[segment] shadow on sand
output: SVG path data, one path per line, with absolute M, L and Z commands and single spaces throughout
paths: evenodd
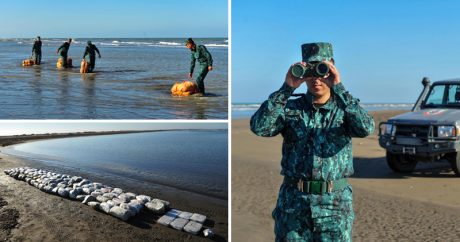
M 362 178 L 385 179 L 405 179 L 413 177 L 441 178 L 451 178 L 456 177 L 454 173 L 451 168 L 450 164 L 446 161 L 432 162 L 419 162 L 415 169 L 412 173 L 396 173 L 391 170 L 387 164 L 385 157 L 372 158 L 368 158 L 354 157 L 354 168 L 355 172 L 352 178 Z
M 141 229 L 151 229 L 153 224 L 157 223 L 156 222 L 161 216 L 156 215 L 149 212 L 144 211 L 146 210 L 140 210 L 142 211 L 135 216 L 130 218 L 129 218 L 126 222 L 131 225 L 137 227 Z M 214 228 L 215 224 L 215 221 L 208 218 L 204 223 L 203 225 L 204 225 L 203 229 L 208 228 Z M 227 240 L 223 237 L 217 234 L 215 234 L 211 240 L 214 241 L 225 241 Z M 203 237 L 203 235 L 201 231 L 198 235 L 194 235 L 190 234 L 191 236 L 202 237 Z M 96 210 L 102 214 L 106 214 L 100 210 Z M 182 231 L 178 231 L 178 233 L 187 233 Z

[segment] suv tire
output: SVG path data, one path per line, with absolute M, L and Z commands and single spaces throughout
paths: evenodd
M 452 168 L 455 174 L 455 175 L 460 177 L 460 152 L 456 152 L 454 153 L 450 153 L 447 155 L 446 156 L 447 159 L 451 165 Z
M 413 158 L 409 159 L 405 156 L 401 154 L 393 154 L 387 151 L 386 154 L 386 159 L 390 169 L 397 173 L 408 173 L 413 172 L 416 166 L 417 162 L 417 160 Z

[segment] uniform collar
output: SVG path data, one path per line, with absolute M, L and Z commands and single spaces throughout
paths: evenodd
M 307 109 L 311 109 L 315 110 L 319 109 L 332 110 L 335 106 L 335 97 L 334 93 L 331 92 L 331 95 L 328 101 L 323 105 L 319 107 L 316 107 L 313 103 L 313 95 L 307 91 L 307 93 L 305 96 L 305 100 Z

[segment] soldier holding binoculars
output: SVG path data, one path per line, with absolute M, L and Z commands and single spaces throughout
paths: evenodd
M 310 43 L 302 45 L 302 62 L 294 64 L 287 73 L 285 81 L 281 89 L 271 94 L 251 119 L 251 130 L 257 135 L 267 137 L 275 136 L 281 133 L 284 139 L 282 148 L 281 173 L 285 178 L 279 192 L 277 203 L 272 215 L 275 220 L 276 241 L 351 241 L 352 228 L 354 217 L 352 202 L 352 189 L 346 178 L 353 174 L 352 137 L 364 137 L 374 132 L 374 120 L 359 104 L 359 100 L 348 94 L 341 82 L 340 75 L 334 63 L 331 43 Z M 296 99 L 288 100 L 294 92 L 305 81 L 309 91 Z

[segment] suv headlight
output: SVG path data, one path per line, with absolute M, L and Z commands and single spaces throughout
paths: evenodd
M 381 134 L 386 135 L 391 135 L 391 134 L 396 132 L 396 126 L 392 124 L 390 124 L 386 123 L 388 124 L 383 124 L 381 127 Z M 394 128 L 394 132 L 393 130 Z
M 454 126 L 438 126 L 437 133 L 437 137 L 455 137 L 456 135 L 456 127 Z

